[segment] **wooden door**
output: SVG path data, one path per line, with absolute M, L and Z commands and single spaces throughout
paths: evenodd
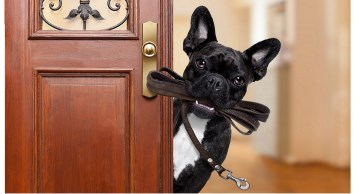
M 172 154 L 171 99 L 163 97 L 148 98 L 142 97 L 142 27 L 142 23 L 152 21 L 158 24 L 157 35 L 157 68 L 164 66 L 171 67 L 171 42 L 172 2 L 167 0 L 129 0 L 127 26 L 126 30 L 101 31 L 91 30 L 42 30 L 42 19 L 39 13 L 40 9 L 39 0 L 5 0 L 6 68 L 6 98 L 6 160 L 6 192 L 172 192 Z M 58 3 L 58 1 L 50 0 L 49 2 Z

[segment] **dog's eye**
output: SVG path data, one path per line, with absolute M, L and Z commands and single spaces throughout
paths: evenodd
M 204 70 L 206 67 L 206 62 L 202 59 L 198 59 L 195 63 L 196 67 L 201 70 Z
M 245 81 L 242 77 L 238 76 L 234 78 L 233 81 L 234 85 L 239 87 L 244 85 Z

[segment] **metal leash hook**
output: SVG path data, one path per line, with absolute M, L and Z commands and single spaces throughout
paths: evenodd
M 248 181 L 244 178 L 237 178 L 233 176 L 232 175 L 232 171 L 228 170 L 223 171 L 228 173 L 226 174 L 228 175 L 224 176 L 221 174 L 219 174 L 220 177 L 226 180 L 230 179 L 231 180 L 235 182 L 237 187 L 241 190 L 245 190 L 249 189 L 250 185 Z M 242 185 L 242 183 L 245 183 L 245 185 Z

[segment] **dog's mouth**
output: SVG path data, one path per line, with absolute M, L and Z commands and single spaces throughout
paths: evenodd
M 215 114 L 215 109 L 214 107 L 210 107 L 209 105 L 202 104 L 197 101 L 196 100 L 193 104 L 193 109 L 195 113 L 196 114 L 201 117 L 206 118 Z
M 231 98 L 230 89 L 228 84 L 225 78 L 220 78 L 223 76 L 219 75 L 215 76 L 212 72 L 211 75 L 205 75 L 201 77 L 194 81 L 185 80 L 185 88 L 188 95 L 193 97 L 199 100 L 198 104 L 194 102 L 198 106 L 203 109 L 208 109 L 213 112 L 213 107 L 218 108 L 228 108 L 231 104 Z M 221 86 L 213 86 L 212 82 L 216 82 L 211 80 L 212 77 L 216 77 L 219 80 L 223 80 Z
M 215 107 L 210 107 L 204 104 L 199 103 L 196 99 L 195 106 L 196 106 L 202 109 L 206 109 L 208 111 L 215 111 L 214 108 Z

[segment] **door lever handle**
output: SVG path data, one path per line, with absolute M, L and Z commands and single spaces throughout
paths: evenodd
M 142 48 L 142 74 L 143 72 L 142 81 L 143 86 L 142 89 L 142 95 L 147 98 L 152 98 L 156 96 L 156 94 L 149 90 L 146 85 L 147 85 L 147 76 L 150 71 L 155 70 L 156 70 L 157 64 L 157 45 L 156 47 L 157 39 L 157 23 L 156 23 L 149 21 L 150 22 L 143 23 Z

